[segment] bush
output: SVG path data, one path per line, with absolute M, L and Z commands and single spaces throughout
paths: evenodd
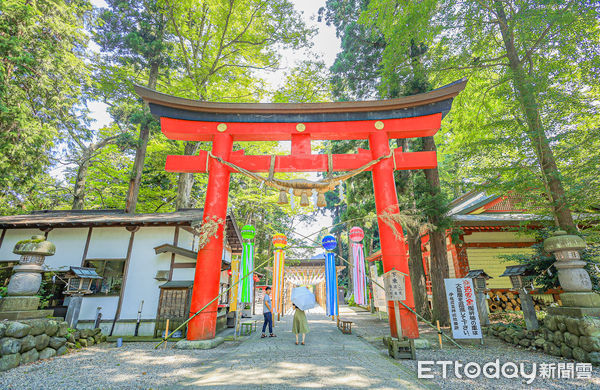
M 348 300 L 348 305 L 351 306 L 357 306 L 355 302 L 353 294 L 351 294 Z

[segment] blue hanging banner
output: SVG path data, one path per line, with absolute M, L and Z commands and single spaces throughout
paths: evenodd
M 337 246 L 337 242 L 334 236 L 328 235 L 322 239 L 322 246 L 328 251 L 326 255 L 325 268 L 326 296 L 326 314 L 332 316 L 338 316 L 337 278 L 335 262 L 335 255 L 332 251 Z
M 325 264 L 326 284 L 326 298 L 327 296 L 326 305 L 326 314 L 329 316 L 338 316 L 337 293 L 336 266 L 335 265 L 335 254 L 328 251 Z

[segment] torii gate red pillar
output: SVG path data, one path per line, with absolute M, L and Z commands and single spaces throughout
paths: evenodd
M 136 85 L 135 90 L 149 105 L 151 112 L 161 118 L 161 130 L 169 139 L 212 142 L 214 155 L 237 166 L 253 172 L 346 172 L 360 168 L 374 159 L 390 155 L 389 139 L 433 136 L 440 127 L 443 114 L 450 110 L 453 98 L 467 85 L 464 79 L 444 87 L 419 95 L 383 101 L 299 104 L 268 104 L 200 102 L 169 96 Z M 208 173 L 209 177 L 203 219 L 226 219 L 230 169 L 208 156 L 207 152 L 201 150 L 197 156 L 167 156 L 166 171 Z M 383 159 L 367 170 L 372 170 L 377 213 L 397 213 L 399 209 L 393 173 L 397 169 L 430 169 L 437 166 L 436 152 L 429 151 L 408 153 L 396 148 L 392 159 Z M 217 233 L 198 254 L 190 312 L 196 313 L 218 295 L 223 243 L 224 226 L 220 225 Z M 406 305 L 414 309 L 414 301 L 409 274 L 407 252 L 403 237 L 397 238 L 393 229 L 379 217 L 378 221 L 384 270 L 396 269 L 406 274 Z M 242 141 L 292 141 L 291 154 L 286 156 L 266 156 L 245 155 L 242 149 L 232 153 L 232 143 Z M 369 139 L 370 150 L 359 149 L 356 154 L 312 155 L 311 140 L 359 140 Z M 187 335 L 188 340 L 210 339 L 215 337 L 217 305 L 216 301 L 189 323 Z M 402 307 L 400 311 L 402 334 L 410 338 L 418 338 L 417 320 L 414 314 Z M 398 336 L 392 303 L 388 302 L 389 322 L 392 335 Z M 395 229 L 402 235 L 402 228 L 398 224 Z
M 394 177 L 394 168 L 392 159 L 385 159 L 373 167 L 372 173 L 377 215 L 381 215 L 385 212 L 393 214 L 399 212 L 398 201 Z M 390 226 L 379 217 L 378 224 L 384 272 L 388 271 L 394 268 L 409 276 L 407 250 L 402 231 L 402 227 L 397 223 L 396 229 L 402 236 L 400 241 Z M 413 338 L 419 338 L 418 325 L 416 316 L 400 304 L 400 321 L 402 329 L 402 336 Z M 368 138 L 373 160 L 390 153 L 389 140 L 386 133 L 371 133 Z M 396 326 L 394 305 L 392 301 L 388 301 L 388 312 L 390 328 L 392 337 L 399 337 Z M 414 309 L 414 301 L 411 280 L 407 275 L 405 279 L 406 297 L 405 304 Z
M 210 239 L 203 249 L 198 252 L 190 310 L 190 314 L 194 314 L 219 294 L 221 265 L 223 253 L 224 235 L 223 237 L 225 223 L 219 225 L 216 237 Z M 203 216 L 204 224 L 209 218 L 219 219 L 225 221 L 227 216 L 227 208 L 230 178 L 230 169 L 214 159 L 209 159 L 209 174 Z M 216 328 L 216 315 L 218 308 L 218 300 L 215 300 L 210 306 L 189 322 L 187 333 L 187 340 L 202 340 L 215 338 Z M 226 160 L 229 158 L 232 149 L 233 139 L 231 135 L 222 133 L 214 135 L 212 153 Z

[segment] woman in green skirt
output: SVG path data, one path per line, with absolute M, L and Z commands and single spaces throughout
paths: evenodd
M 292 332 L 296 335 L 296 345 L 298 345 L 299 339 L 299 334 L 302 333 L 302 340 L 301 344 L 305 346 L 305 335 L 309 332 L 308 323 L 306 317 L 305 312 L 301 310 L 295 305 L 293 305 L 295 312 L 293 320 Z

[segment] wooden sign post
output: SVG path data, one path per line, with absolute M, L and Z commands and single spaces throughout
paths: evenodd
M 405 274 L 395 269 L 393 269 L 383 274 L 386 301 L 393 301 L 397 333 L 397 340 L 390 338 L 388 345 L 389 354 L 396 359 L 401 358 L 416 359 L 416 355 L 414 345 L 414 340 L 405 338 L 402 333 L 402 326 L 401 326 L 399 302 L 406 300 L 406 293 Z

